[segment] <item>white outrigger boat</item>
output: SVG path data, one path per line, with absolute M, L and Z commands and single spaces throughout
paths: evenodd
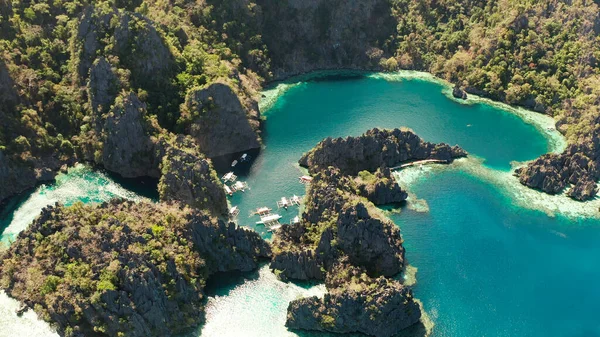
M 232 190 L 229 186 L 225 185 L 223 185 L 224 187 L 224 189 L 227 195 L 231 196 L 233 195 L 233 191 Z
M 234 182 L 237 178 L 237 176 L 232 172 L 230 172 L 226 174 L 222 177 L 222 180 L 225 182 Z
M 283 197 L 278 201 L 277 202 L 277 206 L 280 208 L 288 209 L 287 208 L 292 205 L 290 201 L 285 197 Z
M 248 189 L 248 184 L 245 182 L 240 181 L 236 181 L 232 186 L 232 189 L 236 192 L 238 191 L 245 192 L 246 189 Z
M 279 224 L 279 220 L 283 217 L 281 215 L 277 214 L 267 214 L 269 215 L 261 216 L 261 221 L 256 222 L 256 224 L 262 224 L 268 226 L 272 226 L 277 225 Z
M 271 232 L 272 232 L 282 227 L 282 225 L 280 224 L 276 224 L 278 225 L 274 225 L 272 226 L 266 231 Z
M 236 205 L 229 210 L 229 214 L 230 218 L 235 218 L 239 215 L 240 211 L 238 207 Z
M 294 196 L 290 198 L 290 203 L 291 201 L 292 205 L 297 205 L 298 207 L 301 203 L 302 198 L 297 196 L 298 195 L 292 195 Z
M 257 208 L 257 210 L 252 214 L 257 214 L 261 216 L 268 215 L 273 210 L 267 207 L 260 207 L 262 208 Z

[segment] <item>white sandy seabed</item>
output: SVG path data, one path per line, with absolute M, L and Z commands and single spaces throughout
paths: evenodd
M 566 192 L 556 195 L 550 195 L 527 187 L 521 184 L 513 174 L 515 169 L 526 165 L 526 163 L 513 162 L 511 172 L 491 169 L 483 165 L 483 161 L 479 158 L 472 156 L 467 158 L 456 160 L 452 165 L 433 165 L 422 169 L 415 167 L 408 168 L 396 173 L 396 178 L 401 186 L 408 187 L 415 181 L 440 170 L 455 170 L 462 171 L 493 184 L 517 206 L 527 209 L 538 210 L 542 211 L 549 216 L 563 215 L 569 218 L 600 218 L 600 197 L 586 202 L 580 202 L 567 197 Z M 379 78 L 391 81 L 401 81 L 415 79 L 425 80 L 437 83 L 443 86 L 442 93 L 450 99 L 463 104 L 486 104 L 494 106 L 504 111 L 518 116 L 525 122 L 532 125 L 548 139 L 552 153 L 560 153 L 564 151 L 567 145 L 566 139 L 555 128 L 554 118 L 522 108 L 514 107 L 488 99 L 479 97 L 475 95 L 468 95 L 467 100 L 456 99 L 452 95 L 452 88 L 451 84 L 428 73 L 412 71 L 402 71 L 394 73 L 377 73 L 369 76 L 373 78 Z

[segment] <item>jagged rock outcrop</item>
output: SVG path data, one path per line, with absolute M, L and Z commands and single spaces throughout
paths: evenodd
M 79 47 L 72 56 L 78 63 L 79 78 L 83 83 L 88 76 L 89 71 L 99 52 L 106 53 L 113 53 L 119 57 L 120 64 L 131 71 L 132 78 L 137 86 L 149 88 L 158 88 L 162 85 L 168 83 L 168 79 L 175 66 L 175 60 L 169 49 L 156 29 L 154 23 L 140 14 L 126 11 L 118 11 L 115 7 L 107 11 L 91 5 L 84 10 L 77 28 L 76 42 Z M 114 43 L 107 45 L 107 36 L 113 39 Z
M 260 148 L 260 139 L 258 135 L 260 124 L 260 117 L 257 102 L 252 99 L 242 102 L 230 85 L 223 83 L 216 83 L 205 88 L 191 91 L 187 96 L 184 114 L 191 122 L 187 127 L 186 133 L 194 137 L 203 152 L 209 157 L 214 157 Z
M 517 169 L 515 173 L 519 176 L 519 180 L 524 185 L 538 189 L 550 194 L 555 194 L 560 193 L 571 184 L 573 186 L 567 191 L 567 195 L 574 199 L 582 201 L 591 199 L 596 196 L 598 190 L 596 182 L 600 179 L 600 164 L 597 159 L 595 160 L 583 154 L 584 152 L 575 145 L 571 145 L 564 153 L 558 154 L 547 154 L 528 164 L 527 166 Z M 590 144 L 590 148 L 595 146 Z
M 106 117 L 103 130 L 103 142 L 102 163 L 106 169 L 120 174 L 125 177 L 139 177 L 143 176 L 154 177 L 161 176 L 158 168 L 160 161 L 160 150 L 157 155 L 156 140 L 149 135 L 153 132 L 147 129 L 145 118 L 145 106 L 134 93 L 130 93 L 118 98 L 113 108 Z
M 187 331 L 203 321 L 203 288 L 208 277 L 218 272 L 247 271 L 257 268 L 259 259 L 270 256 L 269 246 L 257 233 L 222 222 L 204 212 L 167 204 L 133 203 L 121 200 L 94 206 L 75 205 L 71 207 L 58 206 L 45 208 L 34 222 L 1 257 L 0 270 L 0 285 L 11 296 L 31 307 L 44 319 L 55 323 L 61 335 L 78 336 L 173 336 Z
M 326 283 L 328 291 L 321 300 L 317 296 L 293 300 L 289 305 L 286 326 L 293 329 L 300 329 L 341 333 L 349 333 L 358 332 L 372 336 L 385 337 L 396 335 L 400 331 L 418 323 L 421 316 L 421 309 L 418 303 L 414 300 L 411 289 L 394 280 L 383 277 L 375 278 L 368 277 L 363 269 L 351 266 L 347 261 L 342 261 L 334 266 L 328 275 Z
M 109 110 L 115 99 L 121 86 L 118 78 L 109 62 L 103 57 L 99 57 L 94 62 L 90 69 L 90 74 L 87 88 L 88 90 L 88 95 L 93 115 L 96 116 L 101 116 Z
M 211 162 L 196 150 L 196 144 L 189 138 L 181 136 L 177 136 L 175 140 L 165 146 L 165 153 L 162 159 L 161 168 L 162 173 L 159 184 L 159 193 L 161 200 L 171 201 L 172 200 L 179 201 L 197 208 L 211 210 L 213 214 L 226 215 L 228 211 L 227 201 L 223 186 L 212 167 Z
M 467 94 L 459 85 L 455 85 L 452 93 L 453 97 L 465 100 L 467 99 Z
M 372 204 L 368 206 L 364 204 L 355 193 L 356 189 L 349 178 L 342 176 L 337 169 L 331 168 L 316 175 L 309 189 L 301 224 L 285 226 L 276 231 L 272 245 L 274 251 L 271 268 L 278 271 L 283 278 L 300 280 L 323 279 L 327 271 L 340 256 L 347 256 L 352 264 L 363 267 L 372 275 L 392 276 L 400 272 L 404 266 L 404 251 L 399 230 L 392 222 L 379 216 Z
M 369 212 L 363 203 L 359 203 L 354 206 L 348 207 L 339 216 L 337 220 L 337 241 L 336 243 L 341 251 L 347 256 L 350 263 L 355 266 L 360 266 L 367 270 L 370 275 L 375 275 L 392 276 L 401 272 L 404 266 L 404 250 L 398 227 L 389 221 L 373 217 Z
M 271 267 L 281 279 L 320 280 L 325 278 L 328 292 L 322 300 L 316 297 L 300 299 L 290 302 L 286 324 L 289 328 L 344 333 L 358 332 L 370 335 L 388 337 L 415 325 L 420 321 L 422 307 L 413 299 L 411 289 L 391 278 L 401 272 L 405 266 L 405 252 L 400 231 L 375 205 L 402 202 L 408 195 L 395 182 L 389 167 L 408 160 L 437 158 L 449 164 L 455 157 L 465 156 L 466 152 L 457 146 L 426 143 L 410 131 L 373 129 L 361 136 L 324 140 L 301 158 L 300 163 L 314 174 L 305 198 L 305 207 L 300 223 L 283 227 L 275 231 L 272 246 L 273 254 Z M 415 328 L 415 334 L 422 334 L 423 329 Z
M 24 191 L 35 186 L 37 181 L 35 171 L 26 165 L 16 163 L 10 159 L 0 151 L 0 182 L 2 182 L 2 188 L 0 188 L 0 202 L 13 195 Z
M 411 131 L 398 129 L 390 130 L 382 130 L 375 128 L 358 137 L 336 138 L 337 139 L 328 138 L 319 143 L 315 148 L 303 155 L 300 161 L 301 165 L 308 168 L 312 174 L 330 166 L 338 167 L 344 175 L 356 175 L 361 171 L 375 172 L 378 168 L 385 167 L 391 168 L 403 162 L 413 160 L 436 159 L 450 162 L 456 158 L 466 156 L 466 151 L 457 146 L 452 147 L 443 143 L 435 144 L 424 141 Z
M 402 190 L 392 175 L 391 170 L 386 168 L 376 170 L 374 175 L 367 171 L 361 171 L 355 181 L 360 195 L 365 197 L 376 205 L 398 204 L 406 200 L 408 195 L 406 191 Z

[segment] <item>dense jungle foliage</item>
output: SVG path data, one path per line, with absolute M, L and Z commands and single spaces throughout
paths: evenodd
M 353 68 L 380 70 L 415 69 L 428 71 L 463 87 L 468 91 L 549 114 L 557 118 L 557 127 L 575 147 L 569 152 L 584 154 L 585 178 L 596 180 L 599 171 L 590 166 L 599 159 L 600 122 L 600 14 L 597 1 L 466 0 L 460 1 L 441 0 L 285 1 L 249 0 L 116 0 L 99 1 L 78 0 L 0 0 L 0 153 L 27 163 L 46 156 L 83 157 L 78 139 L 90 138 L 87 131 L 94 128 L 94 91 L 89 89 L 90 69 L 98 57 L 104 57 L 119 79 L 104 92 L 133 92 L 145 104 L 149 117 L 155 118 L 163 129 L 184 134 L 204 110 L 189 112 L 184 103 L 191 91 L 218 82 L 228 83 L 239 97 L 255 97 L 264 82 L 316 69 Z M 569 170 L 562 170 L 558 179 L 577 181 Z M 570 166 L 564 157 L 555 166 Z M 103 107 L 102 113 L 107 113 L 110 107 Z

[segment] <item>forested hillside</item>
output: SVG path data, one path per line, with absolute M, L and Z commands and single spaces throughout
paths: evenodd
M 377 70 L 415 69 L 428 71 L 463 87 L 466 91 L 552 115 L 571 145 L 565 154 L 544 156 L 520 172 L 521 183 L 555 194 L 567 188 L 572 198 L 587 199 L 596 194 L 596 182 L 600 177 L 599 161 L 600 47 L 600 17 L 597 1 L 552 1 L 346 0 L 204 0 L 16 1 L 0 0 L 0 164 L 0 177 L 12 186 L 0 194 L 0 200 L 33 185 L 38 180 L 50 179 L 62 164 L 86 159 L 105 166 L 122 150 L 113 148 L 126 140 L 108 139 L 120 122 L 132 117 L 122 102 L 141 112 L 136 135 L 148 138 L 145 145 L 116 163 L 127 165 L 139 153 L 160 164 L 163 152 L 155 146 L 159 138 L 181 133 L 191 136 L 201 152 L 211 157 L 260 147 L 259 90 L 265 82 L 317 69 L 347 68 Z M 153 172 L 117 172 L 127 176 L 160 175 L 158 166 Z

